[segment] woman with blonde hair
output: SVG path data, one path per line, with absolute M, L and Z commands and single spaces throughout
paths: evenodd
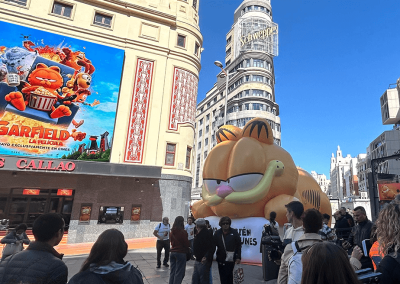
M 378 272 L 382 273 L 381 278 L 381 283 L 389 284 L 400 283 L 400 204 L 388 204 L 380 213 L 376 223 L 377 228 L 376 231 L 376 236 L 378 240 L 380 253 L 384 255 L 384 257 L 378 266 L 377 271 Z

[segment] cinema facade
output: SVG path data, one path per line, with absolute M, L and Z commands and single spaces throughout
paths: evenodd
M 30 228 L 37 217 L 47 212 L 60 213 L 68 225 L 68 243 L 94 242 L 100 233 L 109 228 L 119 228 L 127 238 L 149 237 L 164 215 L 172 219 L 179 215 L 187 216 L 189 212 L 192 178 L 194 123 L 202 40 L 198 24 L 198 0 L 172 1 L 154 0 L 106 1 L 8 0 L 0 0 L 0 28 L 7 31 L 0 48 L 0 132 L 0 219 L 9 219 L 11 228 L 25 222 Z

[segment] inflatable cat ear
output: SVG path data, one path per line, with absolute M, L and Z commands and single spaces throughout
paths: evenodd
M 272 129 L 270 125 L 266 119 L 259 118 L 255 118 L 251 120 L 243 127 L 242 137 L 250 137 L 255 139 L 263 143 L 271 145 L 274 143 Z
M 242 136 L 242 130 L 239 128 L 235 126 L 229 125 L 224 125 L 220 127 L 216 133 L 216 137 L 217 141 L 218 144 L 225 141 L 238 141 Z

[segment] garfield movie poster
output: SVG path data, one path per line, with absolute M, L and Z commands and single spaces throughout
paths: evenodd
M 119 49 L 25 27 L 0 21 L 0 95 L 0 154 L 26 156 L 106 162 L 109 161 L 124 57 L 124 51 Z
M 379 195 L 379 200 L 382 201 L 386 200 L 387 201 L 393 200 L 397 194 L 400 194 L 400 183 L 380 183 L 379 185 L 378 183 Z

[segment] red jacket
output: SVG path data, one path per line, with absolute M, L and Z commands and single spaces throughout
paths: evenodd
M 172 252 L 185 253 L 187 252 L 189 247 L 190 247 L 190 244 L 188 240 L 188 236 L 187 232 L 183 229 L 175 229 L 173 228 L 170 233 L 171 247 L 170 251 Z

